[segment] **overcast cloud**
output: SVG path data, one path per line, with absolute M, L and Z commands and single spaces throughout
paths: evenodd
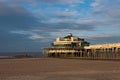
M 73 33 L 73 35 L 77 36 L 84 37 L 90 42 L 93 44 L 95 43 L 99 43 L 120 42 L 120 35 L 119 37 L 120 31 L 119 33 L 120 25 L 120 0 L 0 0 L 0 39 L 1 37 L 0 44 L 1 44 L 0 49 L 1 53 L 3 50 L 4 52 L 9 51 L 40 51 L 40 48 L 44 47 L 49 46 L 50 43 L 55 40 L 56 37 L 62 37 L 66 36 L 69 32 Z

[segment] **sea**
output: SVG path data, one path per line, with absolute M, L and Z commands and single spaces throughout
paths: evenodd
M 0 52 L 0 58 L 12 58 L 16 56 L 25 55 L 26 55 L 34 57 L 42 58 L 42 52 Z

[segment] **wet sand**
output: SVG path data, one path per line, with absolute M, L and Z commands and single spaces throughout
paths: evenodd
M 120 61 L 101 61 L 87 60 L 83 60 L 67 59 L 43 58 L 36 58 L 34 59 L 1 59 L 0 62 L 0 80 L 120 80 Z

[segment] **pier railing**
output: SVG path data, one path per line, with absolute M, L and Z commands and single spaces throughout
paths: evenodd
M 80 48 L 82 49 L 78 48 L 50 48 L 44 49 L 44 53 L 43 51 L 44 54 L 44 57 L 48 57 L 59 58 L 74 58 L 85 59 L 100 60 L 98 59 L 103 60 L 120 60 L 120 48 L 112 47 L 114 48 L 105 48 L 91 49 L 86 49 Z

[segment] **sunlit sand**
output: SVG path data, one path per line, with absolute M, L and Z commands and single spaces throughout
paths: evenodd
M 118 61 L 104 61 L 84 60 L 66 59 L 47 58 L 31 58 L 29 59 L 1 59 L 0 62 L 0 80 L 120 80 L 120 62 Z

